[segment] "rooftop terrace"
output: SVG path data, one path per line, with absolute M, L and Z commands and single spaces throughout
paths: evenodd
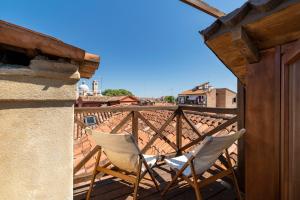
M 195 144 L 202 140 L 205 135 L 225 135 L 237 131 L 236 114 L 236 109 L 222 109 L 182 106 L 130 106 L 126 107 L 75 108 L 74 158 L 74 167 L 75 171 L 74 180 L 74 199 L 84 199 L 89 186 L 91 177 L 95 164 L 96 158 L 94 150 L 96 146 L 93 136 L 84 132 L 85 125 L 84 120 L 84 116 L 96 116 L 97 124 L 89 127 L 103 132 L 118 133 L 125 132 L 131 134 L 137 133 L 135 137 L 138 138 L 138 143 L 139 147 L 145 154 L 154 155 L 173 155 L 178 151 L 187 152 L 194 148 Z M 96 183 L 92 195 L 93 199 L 132 199 L 133 186 L 117 178 L 106 176 Z M 216 182 L 202 189 L 204 199 L 234 199 L 235 193 L 231 186 L 231 180 L 225 179 Z M 194 199 L 194 189 L 182 181 L 165 196 L 165 199 L 181 199 L 185 198 Z M 160 184 L 160 188 L 163 189 L 165 185 L 174 175 L 164 163 L 160 162 L 154 169 L 156 178 Z M 146 185 L 141 185 L 139 192 L 141 199 L 156 199 L 160 197 L 158 192 L 146 182 Z M 227 164 L 222 155 L 213 168 L 208 172 L 202 175 L 202 177 L 209 177 L 217 172 Z M 229 150 L 232 159 L 232 163 L 237 168 L 237 146 L 235 143 Z M 137 123 L 138 131 L 134 130 L 133 115 L 138 116 Z M 104 157 L 101 162 L 107 162 Z M 181 135 L 180 139 L 177 134 Z M 160 129 L 161 134 L 158 133 Z

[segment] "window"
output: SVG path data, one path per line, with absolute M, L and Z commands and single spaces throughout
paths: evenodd
M 233 103 L 237 103 L 237 98 L 235 96 L 232 101 Z
M 94 125 L 98 122 L 97 121 L 95 116 L 86 116 L 84 119 L 84 123 L 88 126 Z
M 179 97 L 178 100 L 179 100 L 179 104 L 184 104 L 185 102 L 185 98 L 183 97 Z

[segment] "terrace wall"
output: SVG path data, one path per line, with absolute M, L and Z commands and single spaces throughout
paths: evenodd
M 73 171 L 73 138 L 74 109 L 73 105 L 76 97 L 75 90 L 75 84 L 77 80 L 72 80 L 67 78 L 58 80 L 55 75 L 46 77 L 36 76 L 34 70 L 26 68 L 11 69 L 2 65 L 0 68 L 0 79 L 1 83 L 0 92 L 0 158 L 1 162 L 0 169 L 0 178 L 1 182 L 0 193 L 0 199 L 8 199 L 12 200 L 17 199 L 45 199 L 50 200 L 65 199 L 63 200 L 72 199 Z M 33 75 L 22 74 L 23 71 L 28 71 Z

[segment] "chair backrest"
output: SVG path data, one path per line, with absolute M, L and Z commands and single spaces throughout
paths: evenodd
M 209 136 L 205 138 L 201 144 L 195 148 L 195 149 L 192 153 L 195 158 L 194 160 L 195 170 L 198 174 L 202 173 L 207 170 L 215 163 L 218 158 L 223 152 L 226 148 L 227 149 L 247 131 L 245 129 L 241 129 L 235 133 L 229 135 L 217 137 L 213 136 Z
M 130 172 L 136 172 L 137 170 L 140 151 L 139 150 L 132 135 L 126 134 L 115 134 L 105 133 L 92 130 L 92 136 L 95 140 L 96 144 L 100 146 L 101 147 L 112 164 L 121 169 Z

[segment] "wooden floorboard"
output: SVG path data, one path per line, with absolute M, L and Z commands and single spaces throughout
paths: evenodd
M 91 200 L 132 200 L 133 186 L 119 179 L 111 177 L 105 176 L 101 181 L 97 181 L 93 189 L 92 196 Z M 149 176 L 146 176 L 147 180 L 144 181 L 147 185 L 141 184 L 139 190 L 139 199 L 146 200 L 164 199 L 189 200 L 195 199 L 194 189 L 182 181 L 174 185 L 172 189 L 162 198 L 153 185 L 152 187 L 148 184 L 154 185 L 152 184 L 154 183 L 150 181 Z M 236 199 L 235 192 L 229 183 L 221 181 L 216 181 L 216 182 L 206 187 L 201 189 L 203 199 L 212 200 L 232 200 Z M 159 166 L 154 169 L 156 178 L 160 184 L 160 188 L 163 189 L 168 181 L 170 181 L 172 176 L 169 169 L 164 165 Z M 88 184 L 75 188 L 74 189 L 74 200 L 84 200 L 89 186 Z

